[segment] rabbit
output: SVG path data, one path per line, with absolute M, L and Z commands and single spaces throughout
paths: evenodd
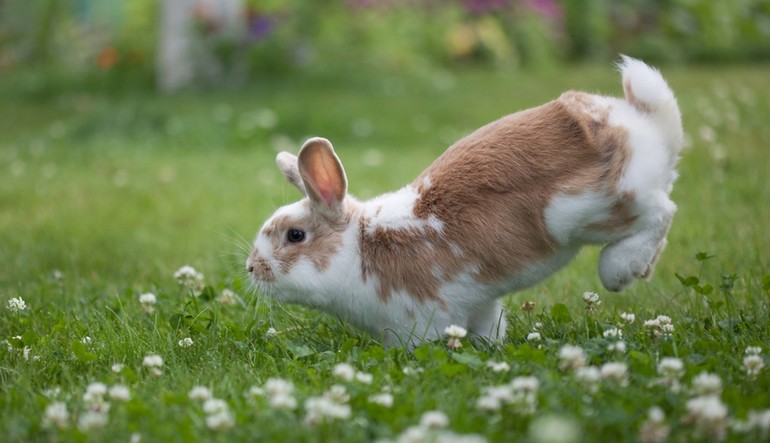
M 307 140 L 296 156 L 282 151 L 275 160 L 286 179 L 306 197 L 278 209 L 261 227 L 246 262 L 247 271 L 259 291 L 282 302 L 297 303 L 324 311 L 366 331 L 388 346 L 441 338 L 446 327 L 455 324 L 492 343 L 505 338 L 506 318 L 499 298 L 539 283 L 572 260 L 584 244 L 603 244 L 598 265 L 599 279 L 608 291 L 621 291 L 636 279 L 649 279 L 663 249 L 676 207 L 669 196 L 677 176 L 676 167 L 684 137 L 677 100 L 659 71 L 638 60 L 623 55 L 618 65 L 625 97 L 621 99 L 571 91 L 546 104 L 506 116 L 479 129 L 452 145 L 411 183 L 398 190 L 362 202 L 349 195 L 344 167 L 328 139 L 318 137 Z

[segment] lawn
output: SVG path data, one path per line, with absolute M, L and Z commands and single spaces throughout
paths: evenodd
M 0 352 L 0 429 L 5 441 L 348 441 L 467 438 L 494 441 L 656 441 L 668 431 L 672 440 L 760 441 L 770 436 L 770 371 L 761 368 L 770 362 L 770 250 L 770 148 L 768 66 L 717 67 L 669 66 L 662 69 L 679 99 L 688 138 L 673 196 L 679 207 L 666 250 L 651 281 L 637 283 L 620 295 L 603 291 L 596 272 L 598 248 L 585 249 L 571 265 L 542 284 L 507 298 L 511 326 L 503 346 L 475 346 L 465 337 L 459 350 L 437 341 L 413 350 L 387 349 L 332 317 L 299 308 L 271 303 L 252 291 L 243 268 L 252 237 L 273 210 L 300 197 L 295 189 L 283 181 L 273 161 L 277 150 L 296 151 L 307 136 L 319 135 L 331 139 L 347 169 L 351 193 L 364 199 L 406 184 L 458 137 L 501 115 L 551 100 L 568 88 L 620 95 L 619 77 L 608 63 L 529 72 L 463 71 L 329 73 L 261 80 L 244 87 L 161 96 L 133 89 L 107 93 L 85 88 L 46 90 L 34 75 L 0 77 L 0 280 Z M 205 287 L 200 295 L 178 283 L 174 272 L 188 264 L 204 275 Z M 584 302 L 585 291 L 598 292 L 600 304 Z

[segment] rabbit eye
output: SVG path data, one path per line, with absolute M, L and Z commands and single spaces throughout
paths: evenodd
M 287 240 L 291 243 L 297 243 L 302 242 L 305 238 L 305 232 L 301 230 L 294 229 L 290 229 L 287 233 Z

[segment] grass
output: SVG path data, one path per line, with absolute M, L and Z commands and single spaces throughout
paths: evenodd
M 504 346 L 473 346 L 467 339 L 458 351 L 436 342 L 413 350 L 386 349 L 328 316 L 299 308 L 267 303 L 252 292 L 242 270 L 249 240 L 274 209 L 299 197 L 294 189 L 282 181 L 272 160 L 277 149 L 296 150 L 307 135 L 323 135 L 333 140 L 346 167 L 353 195 L 369 197 L 407 183 L 457 137 L 505 113 L 542 103 L 571 88 L 619 95 L 619 78 L 607 64 L 540 72 L 435 71 L 405 75 L 372 72 L 265 79 L 245 88 L 160 97 L 145 91 L 106 93 L 78 89 L 35 95 L 36 84 L 21 76 L 0 79 L 0 204 L 0 337 L 10 343 L 0 347 L 0 424 L 5 441 L 127 441 L 134 433 L 146 441 L 363 441 L 398 437 L 430 410 L 443 410 L 453 433 L 482 435 L 490 441 L 544 441 L 536 429 L 572 428 L 573 441 L 636 440 L 652 405 L 663 409 L 673 440 L 710 439 L 714 431 L 688 414 L 691 380 L 703 370 L 718 374 L 724 387 L 721 397 L 732 424 L 710 421 L 728 429 L 727 440 L 750 441 L 765 438 L 758 429 L 741 431 L 734 422 L 746 422 L 749 412 L 770 409 L 770 370 L 749 378 L 742 364 L 747 346 L 768 347 L 770 335 L 768 248 L 770 242 L 767 171 L 770 164 L 770 91 L 766 86 L 768 67 L 671 67 L 663 70 L 679 97 L 690 142 L 683 157 L 673 198 L 680 205 L 665 253 L 652 280 L 618 294 L 603 293 L 596 272 L 598 249 L 587 248 L 570 266 L 542 284 L 509 297 L 511 327 Z M 559 351 L 564 344 L 581 345 L 591 366 L 619 360 L 628 365 L 628 386 L 602 381 L 596 393 L 580 385 L 572 370 L 560 370 Z M 502 385 L 523 374 L 538 377 L 537 409 L 530 415 L 513 403 L 499 412 L 480 411 L 475 405 L 487 386 Z M 112 400 L 105 429 L 78 429 L 77 421 L 90 406 L 82 399 L 90 382 L 128 385 L 131 400 Z M 352 417 L 314 425 L 306 424 L 305 400 L 328 391 L 334 383 L 347 386 Z M 206 386 L 228 403 L 235 425 L 227 430 L 210 430 L 201 403 L 186 396 L 194 385 Z M 270 408 L 268 398 L 243 395 L 253 386 L 262 386 L 272 376 L 293 382 L 296 411 Z M 685 363 L 679 392 L 658 383 L 657 364 L 662 357 L 678 357 Z M 200 298 L 175 283 L 173 272 L 187 263 L 205 274 L 208 287 Z M 56 401 L 64 402 L 70 415 L 66 429 L 42 426 L 45 407 Z M 675 329 L 671 337 L 652 338 L 642 322 L 660 315 L 671 316 Z M 343 361 L 374 377 L 371 384 L 341 381 L 332 372 Z M 602 332 L 619 325 L 628 351 L 614 356 Z M 163 356 L 162 376 L 155 376 L 141 363 L 148 353 Z M 586 312 L 582 292 L 598 291 L 603 302 L 595 312 Z M 240 295 L 243 304 L 223 305 L 215 297 L 228 287 Z M 387 389 L 394 396 L 392 408 L 370 403 L 368 397 Z M 138 300 L 140 293 L 157 294 L 156 312 L 147 315 Z M 26 300 L 27 309 L 15 313 L 7 305 L 15 296 Z M 508 363 L 510 371 L 497 373 L 485 366 L 491 361 Z M 538 321 L 541 342 L 525 340 Z M 627 325 L 619 316 L 624 311 L 636 313 L 636 322 Z M 537 304 L 531 313 L 518 307 L 529 299 Z M 186 336 L 195 342 L 187 349 L 177 343 Z M 125 365 L 119 374 L 111 369 L 116 362 Z

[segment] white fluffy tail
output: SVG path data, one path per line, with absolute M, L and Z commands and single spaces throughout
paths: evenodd
M 625 97 L 628 102 L 641 112 L 648 115 L 664 132 L 666 139 L 666 144 L 671 154 L 672 165 L 677 161 L 679 152 L 683 144 L 683 132 L 680 111 L 674 94 L 658 70 L 639 60 L 621 54 L 622 61 L 617 65 L 621 73 Z

